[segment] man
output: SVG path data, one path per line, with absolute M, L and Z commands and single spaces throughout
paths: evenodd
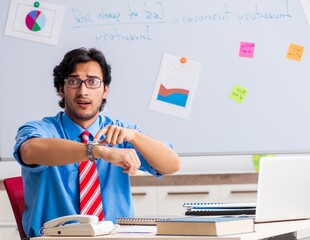
M 99 211 L 104 216 L 104 220 L 111 220 L 115 222 L 117 217 L 130 217 L 134 214 L 130 188 L 130 181 L 129 174 L 135 174 L 138 169 L 148 172 L 155 176 L 160 176 L 173 173 L 179 169 L 180 163 L 178 155 L 167 145 L 143 134 L 136 125 L 119 120 L 113 120 L 106 116 L 99 115 L 105 104 L 111 80 L 110 68 L 101 52 L 95 49 L 80 48 L 71 51 L 66 54 L 60 64 L 53 69 L 54 85 L 58 94 L 61 98 L 59 105 L 65 110 L 52 117 L 46 117 L 39 121 L 29 122 L 19 128 L 14 149 L 14 157 L 21 164 L 24 183 L 26 209 L 23 215 L 23 226 L 27 236 L 40 236 L 40 230 L 45 222 L 58 217 L 75 214 L 80 214 L 82 208 L 80 204 L 79 167 L 84 163 L 92 163 L 88 160 L 95 161 L 100 183 L 99 192 L 101 199 L 102 207 Z M 81 135 L 87 129 L 91 143 L 82 143 Z

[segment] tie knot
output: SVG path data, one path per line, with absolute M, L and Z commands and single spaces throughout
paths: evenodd
M 82 134 L 82 143 L 87 143 L 89 140 L 90 133 L 88 131 L 84 131 Z

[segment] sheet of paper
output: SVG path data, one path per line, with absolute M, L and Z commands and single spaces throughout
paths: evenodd
M 155 226 L 143 226 L 135 225 L 131 226 L 129 225 L 119 225 L 116 229 L 116 231 L 114 231 L 118 234 L 123 233 L 140 233 L 147 234 L 145 233 L 154 234 L 157 232 L 157 227 Z
M 11 0 L 11 2 L 5 29 L 5 35 L 47 44 L 56 45 L 57 46 L 63 19 L 65 8 L 64 6 L 60 5 L 53 4 L 45 2 L 38 2 L 26 0 Z
M 300 0 L 301 5 L 303 9 L 305 16 L 309 25 L 310 25 L 310 0 Z
M 185 57 L 181 57 L 167 54 L 164 54 L 162 58 L 161 64 L 156 84 L 154 89 L 152 98 L 150 106 L 150 109 L 160 112 L 183 118 L 188 118 L 191 108 L 192 104 L 199 78 L 200 73 L 202 68 L 202 64 L 198 62 L 190 60 Z

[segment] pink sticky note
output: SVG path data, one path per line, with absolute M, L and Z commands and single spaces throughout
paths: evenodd
M 254 54 L 255 43 L 254 45 L 254 43 L 246 42 L 240 42 L 240 46 L 239 55 L 241 57 L 253 58 Z

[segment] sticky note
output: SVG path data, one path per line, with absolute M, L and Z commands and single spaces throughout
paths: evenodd
M 290 59 L 298 61 L 301 61 L 302 56 L 304 51 L 304 47 L 296 44 L 291 43 L 289 47 L 288 53 L 287 54 L 287 58 Z
M 241 57 L 252 58 L 253 58 L 254 54 L 254 53 L 255 44 L 254 43 L 246 42 L 240 42 L 239 56 Z
M 232 90 L 231 95 L 230 93 L 229 98 L 240 104 L 242 104 L 248 92 L 249 91 L 241 86 L 237 85 L 235 85 Z

